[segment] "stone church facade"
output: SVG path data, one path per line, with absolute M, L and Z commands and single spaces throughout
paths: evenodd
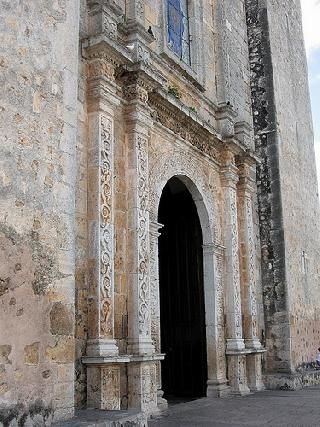
M 148 414 L 165 407 L 170 395 L 210 396 L 243 395 L 266 388 L 294 388 L 319 381 L 315 372 L 307 369 L 320 344 L 319 233 L 319 208 L 305 54 L 302 42 L 300 1 L 238 0 L 117 0 L 66 0 L 26 2 L 2 1 L 2 44 L 0 62 L 3 93 L 0 106 L 3 142 L 1 146 L 0 279 L 0 423 L 39 418 L 44 424 L 72 417 L 75 408 L 93 407 L 106 410 L 137 409 Z

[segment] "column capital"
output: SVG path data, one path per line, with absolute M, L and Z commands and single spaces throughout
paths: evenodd
M 238 189 L 244 191 L 246 191 L 250 193 L 254 193 L 256 188 L 255 179 L 255 165 L 247 159 L 245 158 L 241 158 L 241 160 L 237 162 L 238 172 L 239 170 L 239 176 Z
M 239 180 L 238 168 L 233 164 L 228 164 L 221 169 L 221 182 L 223 187 L 227 187 L 236 188 L 236 186 Z

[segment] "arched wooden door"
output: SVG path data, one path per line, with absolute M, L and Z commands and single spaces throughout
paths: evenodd
M 184 184 L 177 178 L 172 178 L 168 182 L 163 191 L 160 202 L 158 220 L 163 226 L 159 240 L 159 268 L 160 290 L 161 341 L 162 352 L 167 355 L 162 363 L 162 387 L 167 398 L 174 397 L 200 397 L 206 395 L 207 368 L 206 345 L 205 314 L 203 276 L 202 232 L 196 207 L 191 195 Z

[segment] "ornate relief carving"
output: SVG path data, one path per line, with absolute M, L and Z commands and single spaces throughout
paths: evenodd
M 142 368 L 142 405 L 144 410 L 153 410 L 157 403 L 157 388 L 156 367 L 154 363 L 149 365 L 144 365 Z
M 116 366 L 109 366 L 101 368 L 102 383 L 101 386 L 101 409 L 110 410 L 120 410 L 120 368 Z
M 112 146 L 113 124 L 111 119 L 101 115 L 100 127 L 101 125 L 101 151 L 100 174 L 100 335 L 104 337 L 113 337 L 112 303 L 113 285 L 113 237 L 112 214 Z
M 121 80 L 124 98 L 130 101 L 134 100 L 138 100 L 147 105 L 148 99 L 148 94 L 152 89 L 152 88 L 146 79 L 141 78 L 138 73 L 130 72 L 132 73 L 125 73 L 121 76 Z
M 158 275 L 159 277 L 158 258 L 158 238 L 160 234 L 158 231 L 160 224 L 154 222 L 150 224 L 150 290 L 151 312 L 151 334 L 152 342 L 155 348 L 156 352 L 160 352 L 160 317 L 159 294 L 159 282 Z
M 153 94 L 148 97 L 150 98 L 149 103 L 155 109 L 154 118 L 164 126 L 174 132 L 174 133 L 190 143 L 204 153 L 213 159 L 217 159 L 217 148 L 214 143 L 212 136 L 200 125 L 182 112 L 177 109 L 174 110 L 167 107 L 159 100 L 159 96 Z
M 257 315 L 256 287 L 256 276 L 255 253 L 254 231 L 253 227 L 252 202 L 251 197 L 247 197 L 245 202 L 246 206 L 245 205 L 247 220 L 247 225 L 248 247 L 248 254 L 249 282 L 249 293 L 251 316 L 251 320 L 252 338 L 257 338 L 258 334 Z
M 163 189 L 168 180 L 174 176 L 180 175 L 188 177 L 193 181 L 200 192 L 203 199 L 212 233 L 212 236 L 206 235 L 208 242 L 217 241 L 221 241 L 221 234 L 220 217 L 217 202 L 219 192 L 217 187 L 208 181 L 208 177 L 204 171 L 208 166 L 205 159 L 203 161 L 199 159 L 194 155 L 189 155 L 183 150 L 175 149 L 177 150 L 164 153 L 160 151 L 152 153 L 149 170 L 149 175 L 150 189 L 149 193 L 150 201 L 150 211 L 154 219 L 157 218 L 160 199 Z
M 139 330 L 142 335 L 150 335 L 150 299 L 149 276 L 149 228 L 148 205 L 148 177 L 147 144 L 147 138 L 141 135 L 137 135 L 136 140 L 137 148 L 137 163 L 138 189 L 138 271 L 139 293 Z
M 233 188 L 229 188 L 225 190 L 229 192 L 230 202 L 230 207 L 231 229 L 231 238 L 232 252 L 233 288 L 234 306 L 235 338 L 242 338 L 242 327 L 241 310 L 240 287 L 239 257 L 238 227 L 237 214 L 237 199 L 236 192 Z
M 111 39 L 115 39 L 117 36 L 117 24 L 114 19 L 112 19 L 104 10 L 103 17 L 103 28 L 104 34 L 110 38 Z

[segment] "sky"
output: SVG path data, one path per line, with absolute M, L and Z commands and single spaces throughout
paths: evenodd
M 303 15 L 303 23 L 305 42 L 308 62 L 309 74 L 309 83 L 313 118 L 315 142 L 315 148 L 318 176 L 318 184 L 320 187 L 320 0 L 301 0 L 302 11 Z

